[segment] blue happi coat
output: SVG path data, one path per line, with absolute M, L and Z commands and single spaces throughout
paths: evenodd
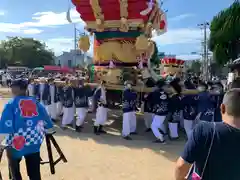
M 78 88 L 73 88 L 74 96 L 74 103 L 76 108 L 87 108 L 88 106 L 88 99 L 90 96 L 91 91 L 89 91 L 89 89 L 85 87 L 76 87 Z
M 152 92 L 151 96 L 149 97 L 149 101 L 153 102 L 152 103 L 152 109 L 153 107 L 152 111 L 155 115 L 164 116 L 168 115 L 169 111 L 169 104 L 170 102 L 169 95 L 161 89 L 156 89 L 156 90 Z
M 51 102 L 57 103 L 58 101 L 58 89 L 55 84 L 51 84 L 50 86 L 49 84 L 49 90 L 51 98 Z M 54 90 L 54 93 L 52 97 L 51 88 Z
M 153 92 L 149 93 L 149 94 L 144 96 L 143 100 L 144 104 L 144 112 L 152 113 L 153 109 L 153 105 L 151 101 L 150 100 Z
M 195 119 L 197 115 L 197 107 L 198 99 L 198 95 L 194 95 L 190 94 L 188 95 L 184 95 L 182 99 L 183 109 L 183 118 L 187 120 L 195 120 Z
M 5 145 L 9 146 L 11 153 L 14 158 L 20 158 L 23 156 L 30 154 L 35 153 L 40 151 L 40 147 L 43 141 L 45 134 L 45 130 L 54 127 L 51 120 L 42 104 L 37 101 L 34 97 L 24 96 L 17 96 L 11 100 L 5 105 L 0 121 L 0 134 L 6 134 L 7 136 L 5 140 Z
M 169 104 L 169 111 L 171 114 L 171 119 L 170 117 L 169 121 L 176 122 L 180 121 L 181 115 L 181 111 L 183 108 L 181 95 L 179 94 L 173 94 L 170 99 Z
M 125 89 L 123 92 L 122 103 L 123 101 L 123 108 L 122 106 L 123 113 L 132 112 L 132 111 L 136 111 L 137 107 L 137 93 L 130 89 Z
M 105 103 L 103 103 L 102 98 L 102 92 L 101 87 L 98 87 L 94 92 L 93 97 L 94 105 L 95 107 L 93 108 L 96 108 L 101 106 L 107 108 L 107 104 Z
M 61 88 L 60 91 L 60 98 L 63 105 L 63 107 L 68 108 L 74 107 L 73 106 L 74 102 L 73 97 L 73 88 L 70 86 L 65 86 Z
M 203 91 L 205 92 L 200 92 L 198 96 L 198 101 L 197 112 L 200 113 L 201 113 L 201 115 L 199 119 L 203 121 L 207 121 L 210 122 L 214 120 L 213 117 L 214 119 L 214 112 L 215 108 L 214 104 L 214 100 L 210 94 L 209 92 Z
M 41 86 L 40 84 L 36 84 L 34 90 L 34 95 L 39 102 L 43 102 L 44 105 L 49 105 L 51 104 L 51 100 L 50 87 L 49 85 L 45 83 L 44 86 L 43 90 L 43 94 L 41 96 L 40 89 L 41 91 L 40 86 Z
M 214 117 L 214 121 L 216 122 L 220 122 L 222 121 L 222 117 L 220 109 L 220 106 L 222 103 L 224 95 L 223 91 L 222 93 L 212 95 L 214 100 L 215 106 Z

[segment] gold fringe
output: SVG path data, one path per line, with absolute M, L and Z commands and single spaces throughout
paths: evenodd
M 135 45 L 137 51 L 138 49 L 138 51 L 141 50 L 139 51 L 144 51 L 148 49 L 148 40 L 146 36 L 144 35 L 139 35 L 141 36 L 137 37 Z
M 153 22 L 157 12 L 159 11 L 158 4 L 157 2 L 154 6 L 154 7 L 149 17 L 148 22 L 145 29 L 145 35 L 150 38 L 152 35 L 153 23 L 156 23 L 154 22 Z
M 151 37 L 152 31 L 152 29 L 153 27 L 151 22 L 148 22 L 145 29 L 145 34 L 147 37 Z
M 121 21 L 120 28 L 119 30 L 123 32 L 128 32 L 129 28 L 128 23 L 127 25 L 128 11 L 128 0 L 119 0 L 120 6 L 120 11 Z
M 104 28 L 120 28 L 121 24 L 121 20 L 111 20 L 107 21 L 104 21 L 104 25 L 103 23 Z M 129 27 L 134 28 L 142 27 L 144 22 L 143 23 L 143 19 L 127 19 L 127 23 Z M 97 27 L 96 22 L 92 21 L 86 21 L 87 26 L 85 27 L 88 29 L 97 29 Z
M 99 4 L 99 0 L 90 0 L 90 4 L 92 8 L 96 21 L 96 27 L 97 31 L 101 32 L 104 31 L 104 16 L 102 12 L 102 10 Z

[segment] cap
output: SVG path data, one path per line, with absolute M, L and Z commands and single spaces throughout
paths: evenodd
M 11 87 L 19 87 L 21 89 L 27 89 L 28 83 L 26 80 L 22 79 L 16 79 L 12 81 Z

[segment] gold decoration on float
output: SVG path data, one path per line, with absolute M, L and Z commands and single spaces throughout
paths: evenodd
M 137 37 L 135 45 L 136 49 L 136 50 L 141 51 L 146 51 L 148 48 L 148 38 L 144 35 L 143 34 L 141 35 L 138 37 Z
M 90 4 L 92 8 L 96 21 L 96 30 L 99 32 L 103 32 L 104 30 L 104 16 L 102 12 L 102 10 L 99 4 L 99 0 L 90 0 Z
M 87 52 L 89 50 L 90 46 L 90 41 L 88 36 L 86 35 L 82 35 L 84 36 L 81 36 L 78 43 L 78 47 L 84 52 Z
M 134 43 L 134 41 L 123 41 L 125 42 L 117 41 L 111 41 L 103 42 L 103 43 L 99 45 L 94 47 L 94 58 L 95 64 L 100 63 L 107 63 L 111 60 L 116 60 L 125 63 L 136 63 L 138 62 L 138 58 L 143 52 L 148 56 L 146 57 L 151 57 L 154 51 L 154 44 L 146 38 L 145 40 L 143 36 L 143 41 L 139 43 L 140 48 L 139 49 L 135 48 L 139 46 Z
M 137 53 L 133 42 L 128 42 L 122 43 L 118 41 L 107 41 L 109 42 L 105 42 L 95 48 L 95 50 L 94 59 L 99 62 L 103 62 L 101 63 L 108 61 L 112 59 L 115 59 L 119 61 L 128 63 L 135 62 L 136 62 Z
M 128 19 L 128 0 L 119 0 L 120 6 L 120 11 L 121 21 L 119 30 L 123 32 L 128 32 L 129 28 L 128 23 L 127 17 Z
M 121 24 L 121 20 L 105 20 L 103 25 L 105 29 L 111 29 L 120 28 Z M 127 23 L 129 28 L 135 28 L 135 29 L 139 28 L 140 25 L 142 27 L 144 23 L 143 20 L 144 19 L 127 19 Z M 86 29 L 96 29 L 97 27 L 96 22 L 88 21 L 86 21 Z

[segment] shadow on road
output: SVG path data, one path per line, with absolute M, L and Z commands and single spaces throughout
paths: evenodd
M 121 138 L 122 121 L 121 112 L 114 112 L 109 113 L 108 120 L 104 129 L 109 133 L 98 136 L 93 134 L 93 123 L 92 119 L 94 119 L 94 114 L 89 114 L 88 118 L 88 122 L 84 123 L 84 128 L 81 133 L 74 132 L 74 128 L 70 127 L 66 130 L 60 129 L 59 123 L 56 124 L 56 128 L 57 132 L 54 136 L 67 136 L 84 141 L 88 141 L 89 139 L 93 140 L 97 143 L 112 146 L 124 146 L 128 148 L 145 149 L 149 149 L 158 154 L 160 154 L 165 157 L 171 161 L 176 161 L 180 154 L 183 148 L 185 140 L 182 137 L 180 140 L 174 141 L 167 140 L 167 144 L 163 145 L 153 143 L 154 137 L 152 132 L 145 132 L 144 122 L 141 116 L 138 116 L 137 121 L 137 129 L 138 135 L 132 135 L 133 141 L 127 141 Z

